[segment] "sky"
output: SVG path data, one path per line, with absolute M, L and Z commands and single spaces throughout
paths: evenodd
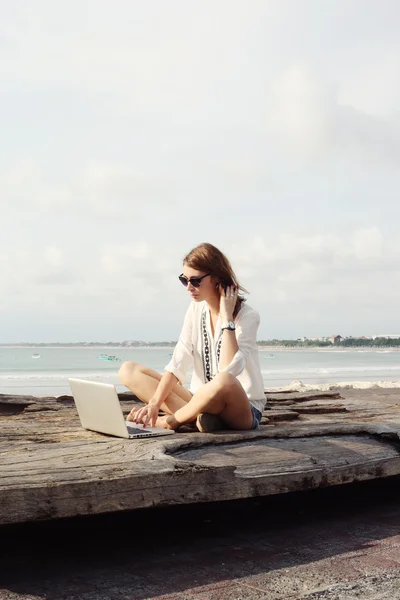
M 177 340 L 190 297 L 178 281 L 184 255 L 200 242 L 211 242 L 228 255 L 242 285 L 249 291 L 248 303 L 262 315 L 258 339 L 387 334 L 400 333 L 400 6 L 397 0 L 87 0 L 50 1 L 0 0 L 0 343 L 54 341 Z

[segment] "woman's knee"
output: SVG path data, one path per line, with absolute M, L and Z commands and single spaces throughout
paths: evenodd
M 122 363 L 122 364 L 118 372 L 118 376 L 123 384 L 126 385 L 133 382 L 135 376 L 140 370 L 141 365 L 137 363 L 130 361 L 126 361 Z
M 237 385 L 237 379 L 231 373 L 222 371 L 215 376 L 213 380 L 218 386 L 222 390 L 229 392 L 234 389 Z

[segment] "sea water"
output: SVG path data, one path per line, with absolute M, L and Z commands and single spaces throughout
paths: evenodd
M 49 347 L 0 347 L 0 393 L 43 395 L 57 395 L 69 393 L 68 377 L 83 378 L 115 384 L 120 392 L 127 389 L 119 383 L 118 370 L 123 361 L 134 361 L 148 366 L 161 373 L 170 359 L 173 348 L 151 348 Z M 294 381 L 300 381 L 306 386 L 323 389 L 328 385 L 347 382 L 356 382 L 356 387 L 368 387 L 374 382 L 394 382 L 394 387 L 400 387 L 400 354 L 399 350 L 311 349 L 287 349 L 283 350 L 260 350 L 259 357 L 265 388 L 287 387 Z M 116 356 L 117 361 L 113 362 L 101 359 L 102 353 Z

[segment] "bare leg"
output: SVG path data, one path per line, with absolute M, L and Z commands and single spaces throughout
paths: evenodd
M 128 388 L 144 403 L 148 403 L 153 396 L 161 379 L 161 375 L 153 369 L 137 363 L 127 361 L 122 364 L 118 374 L 121 381 Z M 176 384 L 171 392 L 161 406 L 161 409 L 168 414 L 172 414 L 184 406 L 191 400 L 192 396 L 189 390 L 180 385 Z
M 190 400 L 179 408 L 172 417 L 168 417 L 167 421 L 174 429 L 181 424 L 193 421 L 199 414 L 204 412 L 217 415 L 232 429 L 241 430 L 246 430 L 251 428 L 253 421 L 253 417 L 249 401 L 247 396 L 238 380 L 230 374 L 225 372 L 217 373 L 214 379 L 200 388 L 193 396 Z

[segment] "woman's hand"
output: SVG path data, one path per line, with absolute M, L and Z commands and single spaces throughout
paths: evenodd
M 134 407 L 129 414 L 127 418 L 128 421 L 132 421 L 137 424 L 143 424 L 144 427 L 148 425 L 154 427 L 156 423 L 159 413 L 159 409 L 158 405 L 150 400 L 149 404 L 143 407 Z
M 238 293 L 238 289 L 234 286 L 228 286 L 225 290 L 221 283 L 219 287 L 220 295 L 220 317 L 222 322 L 233 320 L 233 314 L 236 304 Z

